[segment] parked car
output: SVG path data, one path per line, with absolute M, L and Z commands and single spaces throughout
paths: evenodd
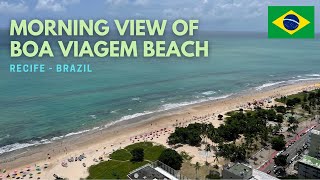
M 289 153 L 285 154 L 286 157 L 290 156 L 289 155 Z

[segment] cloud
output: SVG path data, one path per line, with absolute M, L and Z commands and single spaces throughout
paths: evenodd
M 203 4 L 209 3 L 208 2 L 208 0 L 203 0 Z
M 148 4 L 149 2 L 149 0 L 106 0 L 106 3 L 109 5 L 117 6 L 132 5 L 143 5 L 143 6 Z
M 5 13 L 9 14 L 14 13 L 22 13 L 27 12 L 29 8 L 24 1 L 22 1 L 15 3 L 11 1 L 12 2 L 4 1 L 0 0 L 0 14 L 5 14 Z
M 67 6 L 71 4 L 79 3 L 81 1 L 79 0 L 38 0 L 35 9 L 38 10 L 47 10 L 55 12 L 59 12 L 64 11 L 66 10 L 66 6 Z
M 253 0 L 244 0 L 240 1 L 236 0 L 202 0 L 193 6 L 183 6 L 181 3 L 181 6 L 175 6 L 178 7 L 185 7 L 183 8 L 174 8 L 170 7 L 163 10 L 163 14 L 167 17 L 172 19 L 181 18 L 198 18 L 209 19 L 215 21 L 228 20 L 228 19 L 232 20 L 236 20 L 240 18 L 244 19 L 255 18 L 261 16 L 265 11 L 266 13 L 267 7 L 270 2 L 269 1 Z

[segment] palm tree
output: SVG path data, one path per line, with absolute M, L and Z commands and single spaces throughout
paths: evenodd
M 212 156 L 214 157 L 214 162 L 219 162 L 218 155 L 217 155 Z
M 245 145 L 249 148 L 251 148 L 251 146 L 253 143 L 253 137 L 250 135 L 246 134 L 245 137 Z
M 206 154 L 206 161 L 207 163 L 208 152 L 211 152 L 211 148 L 210 144 L 207 144 L 205 148 Z
M 259 149 L 257 144 L 254 144 L 253 146 L 253 150 L 256 151 Z
M 200 168 L 201 167 L 199 162 L 196 162 L 195 166 L 196 174 L 196 179 L 200 179 L 198 177 L 198 172 Z
M 282 127 L 283 126 L 279 123 L 278 123 L 273 127 L 275 128 L 273 128 L 275 133 L 279 133 L 281 131 Z
M 214 162 L 217 162 L 215 161 L 219 162 L 218 157 L 217 147 L 215 146 L 213 146 L 214 154 L 216 154 L 212 157 L 214 157 Z

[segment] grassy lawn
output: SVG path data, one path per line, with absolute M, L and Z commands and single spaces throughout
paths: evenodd
M 156 145 L 155 147 L 151 142 L 142 142 L 127 146 L 123 149 L 118 150 L 114 152 L 109 156 L 111 160 L 100 163 L 89 168 L 89 174 L 88 179 L 126 179 L 129 172 L 150 162 L 158 159 L 160 155 L 165 149 L 165 147 Z M 135 163 L 130 161 L 132 156 L 130 151 L 138 147 L 144 149 L 144 161 Z
M 320 89 L 318 89 L 308 92 L 302 92 L 295 94 L 294 94 L 287 96 L 286 100 L 287 98 L 287 100 L 290 99 L 298 98 L 302 100 L 303 100 L 305 95 L 310 93 L 311 92 L 316 92 Z M 287 103 L 283 100 L 285 99 L 278 98 L 276 99 L 275 100 L 275 101 L 283 103 Z
M 303 100 L 304 96 L 309 93 L 301 92 L 299 93 L 290 95 L 286 97 L 286 100 L 291 99 L 298 98 L 302 100 Z M 276 100 L 275 98 L 275 101 L 280 102 L 285 104 L 286 103 L 285 99 L 281 98 L 277 98 Z
M 235 114 L 240 112 L 240 110 L 233 110 L 235 111 L 230 111 L 226 113 L 225 112 L 225 116 L 231 116 L 235 115 Z M 243 111 L 244 113 L 249 111 Z
M 127 161 L 123 162 L 114 160 L 110 160 L 101 163 L 97 165 L 93 166 L 90 167 L 89 170 L 90 175 L 89 175 L 88 179 L 127 179 L 127 176 L 129 172 L 148 163 L 147 161 L 140 162 L 136 163 L 131 163 L 133 162 Z
M 131 153 L 125 149 L 120 149 L 122 150 L 118 150 L 111 154 L 110 157 L 110 158 L 114 160 L 125 161 L 130 160 L 132 157 Z
M 302 92 L 300 92 L 300 93 L 287 96 L 286 100 L 291 99 L 298 98 L 302 100 L 303 100 L 304 97 L 306 93 Z M 275 100 L 275 101 L 283 103 L 287 103 L 283 100 L 285 99 L 278 98 L 276 99 Z
M 138 143 L 127 146 L 125 149 L 129 152 L 134 149 L 139 147 L 144 149 L 145 159 L 151 161 L 153 161 L 158 160 L 158 159 L 161 154 L 166 148 L 163 146 L 152 146 L 154 145 L 150 142 L 140 142 L 142 143 Z

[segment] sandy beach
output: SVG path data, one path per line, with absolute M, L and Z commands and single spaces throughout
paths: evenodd
M 62 139 L 52 143 L 8 153 L 4 154 L 0 156 L 0 169 L 6 169 L 6 172 L 0 174 L 5 180 L 7 175 L 16 174 L 21 177 L 26 172 L 33 174 L 33 179 L 39 178 L 42 179 L 54 179 L 53 175 L 56 174 L 61 177 L 72 179 L 86 178 L 88 174 L 87 168 L 92 165 L 98 163 L 99 159 L 107 160 L 109 154 L 118 149 L 133 143 L 144 141 L 150 141 L 164 145 L 169 147 L 166 141 L 170 133 L 178 126 L 185 126 L 190 123 L 199 122 L 204 122 L 211 123 L 217 128 L 223 121 L 217 118 L 218 114 L 223 114 L 229 111 L 241 108 L 245 109 L 249 109 L 248 102 L 252 103 L 253 101 L 261 102 L 266 107 L 274 104 L 274 98 L 292 94 L 306 90 L 310 90 L 320 88 L 319 82 L 313 81 L 309 82 L 297 82 L 293 84 L 282 85 L 277 87 L 271 87 L 260 90 L 254 90 L 234 95 L 224 99 L 215 100 L 187 106 L 177 109 L 158 113 L 145 116 L 141 118 L 121 122 L 102 130 L 96 130 Z M 203 150 L 194 147 L 185 146 L 177 148 L 177 152 L 185 151 L 190 155 L 195 157 L 191 161 L 204 163 L 206 158 Z M 78 157 L 83 154 L 85 158 L 80 161 L 69 162 L 68 159 Z M 213 161 L 212 155 L 209 155 L 208 162 Z

